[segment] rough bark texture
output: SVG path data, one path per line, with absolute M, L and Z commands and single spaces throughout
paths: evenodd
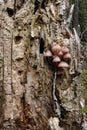
M 81 31 L 77 28 L 79 28 L 78 25 L 79 27 L 78 17 L 79 5 L 79 4 L 78 0 L 74 0 L 74 4 L 75 4 L 73 16 L 72 27 L 73 25 L 74 29 L 75 27 L 79 35 L 79 31 Z
M 0 0 L 0 28 L 1 26 L 0 33 L 0 115 L 1 113 L 0 120 L 0 129 L 3 130 L 45 130 L 80 130 L 82 116 L 81 97 L 81 93 L 80 76 L 79 78 L 81 64 L 80 63 L 80 46 L 78 38 L 74 29 L 74 34 L 71 33 L 67 27 L 66 18 L 66 13 L 69 8 L 69 4 L 68 0 L 56 0 L 58 1 L 52 0 L 48 1 L 30 0 Z M 57 71 L 55 73 L 55 67 L 52 62 L 52 58 L 46 58 L 43 54 L 45 49 L 49 49 L 53 41 L 55 41 L 62 46 L 68 46 L 69 50 L 71 54 L 71 60 L 67 62 L 69 62 L 70 69 L 63 69 L 63 74 L 59 74 Z

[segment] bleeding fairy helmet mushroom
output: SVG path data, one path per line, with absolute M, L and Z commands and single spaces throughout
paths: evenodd
M 69 49 L 65 46 L 62 47 L 62 52 L 64 53 L 68 53 L 69 51 Z
M 56 45 L 58 44 L 56 42 L 52 42 L 51 47 L 55 46 Z
M 62 61 L 58 64 L 58 67 L 66 68 L 70 67 L 69 66 L 66 62 Z
M 70 53 L 66 53 L 63 57 L 65 59 L 71 59 L 71 57 Z
M 63 54 L 63 52 L 61 51 L 59 51 L 58 56 L 62 56 Z
M 61 61 L 59 57 L 57 56 L 56 55 L 53 59 L 53 62 L 60 62 Z
M 52 55 L 51 51 L 49 50 L 48 50 L 44 52 L 44 56 L 49 57 L 53 56 Z
M 52 52 L 55 54 L 57 54 L 61 49 L 60 45 L 57 44 L 57 45 L 52 46 Z

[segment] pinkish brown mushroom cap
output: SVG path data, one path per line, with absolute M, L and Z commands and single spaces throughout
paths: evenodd
M 69 49 L 65 46 L 62 47 L 62 52 L 64 53 L 68 53 L 69 51 Z
M 71 59 L 71 57 L 70 53 L 66 53 L 63 58 L 67 59 Z
M 59 51 L 58 56 L 62 56 L 63 54 L 63 52 L 61 51 Z
M 54 54 L 59 52 L 61 49 L 60 45 L 57 44 L 57 45 L 52 46 L 52 51 Z
M 69 66 L 66 62 L 62 61 L 58 64 L 58 67 L 66 68 L 70 67 Z
M 53 56 L 52 55 L 51 51 L 49 50 L 48 50 L 44 52 L 44 56 L 49 57 Z
M 53 58 L 53 62 L 60 62 L 61 61 L 59 57 L 57 56 Z

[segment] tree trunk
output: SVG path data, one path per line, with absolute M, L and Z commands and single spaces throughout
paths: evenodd
M 47 1 L 31 0 L 0 0 L 0 19 L 1 17 L 0 24 L 1 29 L 0 32 L 0 115 L 1 113 L 0 120 L 0 126 L 1 130 L 46 130 L 81 130 L 82 110 L 81 101 L 82 97 L 81 96 L 80 73 L 81 69 L 80 56 L 81 56 L 80 51 L 80 44 L 75 29 L 73 34 L 70 32 L 67 26 L 66 19 L 66 13 L 69 8 L 69 0 L 56 0 L 58 1 L 52 0 Z M 48 57 L 46 53 L 48 51 L 53 55 L 57 56 L 52 49 L 52 44 L 57 43 L 61 48 L 62 53 L 60 57 L 59 55 L 61 61 L 66 62 L 69 68 L 58 67 L 59 63 L 53 63 L 53 57 Z M 65 52 L 64 54 L 62 48 L 67 48 L 70 54 L 69 59 L 64 59 Z

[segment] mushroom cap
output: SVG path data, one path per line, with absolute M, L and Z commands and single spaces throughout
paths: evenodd
M 58 53 L 61 49 L 60 45 L 57 44 L 57 45 L 52 46 L 52 52 L 54 53 Z
M 62 52 L 64 53 L 68 53 L 69 51 L 69 49 L 65 46 L 62 47 Z
M 57 56 L 53 58 L 53 62 L 60 62 L 61 61 L 59 57 Z
M 63 52 L 61 51 L 59 51 L 58 56 L 62 56 L 63 54 Z
M 48 50 L 44 52 L 44 56 L 49 57 L 53 56 L 52 55 L 51 51 L 49 50 Z
M 62 61 L 58 64 L 58 67 L 66 68 L 70 67 L 69 66 L 66 62 Z
M 62 57 L 66 59 L 71 59 L 71 57 L 70 53 L 67 53 Z
M 58 44 L 56 42 L 52 42 L 51 46 L 54 46 Z

